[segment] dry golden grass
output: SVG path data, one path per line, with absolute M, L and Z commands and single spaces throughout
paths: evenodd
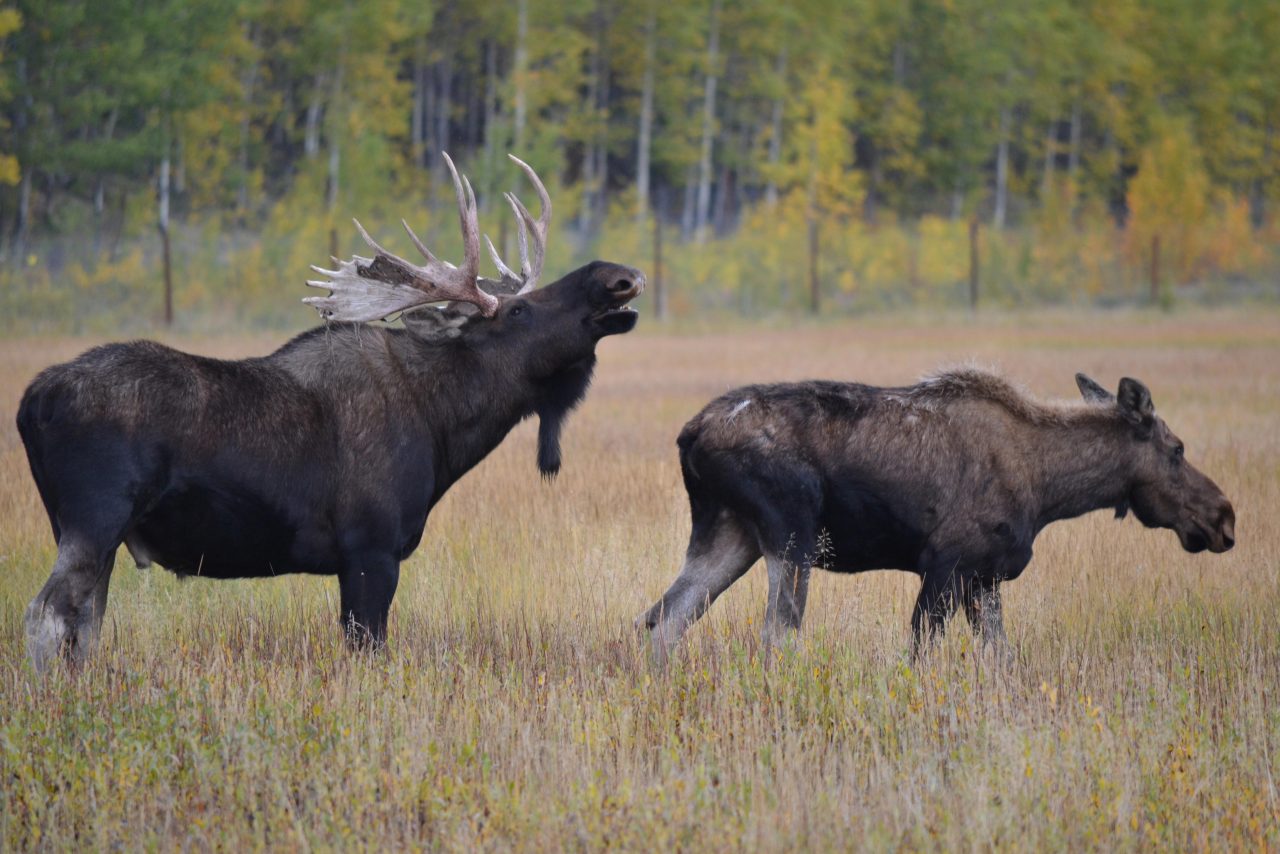
M 1140 848 L 1258 849 L 1280 847 L 1280 704 L 1280 316 L 1267 312 L 1175 316 L 1050 314 L 982 319 L 898 320 L 706 332 L 652 330 L 603 342 L 597 383 L 565 435 L 566 469 L 552 486 L 536 477 L 532 425 L 524 425 L 445 498 L 403 574 L 385 655 L 351 658 L 339 643 L 335 581 L 302 577 L 240 582 L 186 581 L 118 559 L 101 653 L 83 673 L 36 679 L 24 660 L 21 613 L 51 567 L 54 547 L 12 423 L 21 389 L 38 368 L 83 350 L 89 340 L 0 341 L 0 848 L 325 848 L 384 845 L 455 849 Z M 1020 661 L 1009 673 L 983 666 L 963 620 L 918 668 L 907 664 L 913 575 L 816 576 L 800 647 L 764 670 L 757 635 L 764 602 L 763 570 L 753 569 L 690 633 L 684 653 L 667 674 L 650 672 L 629 623 L 675 576 L 689 528 L 673 440 L 680 425 L 714 394 L 741 382 L 818 376 L 897 384 L 959 359 L 994 365 L 1043 396 L 1072 395 L 1076 369 L 1113 386 L 1123 373 L 1143 378 L 1191 457 L 1219 482 L 1237 505 L 1239 546 L 1226 556 L 1184 555 L 1172 534 L 1100 514 L 1054 526 L 1039 539 L 1033 566 L 1007 589 L 1006 618 Z M 280 337 L 174 341 L 198 352 L 230 356 L 269 351 Z

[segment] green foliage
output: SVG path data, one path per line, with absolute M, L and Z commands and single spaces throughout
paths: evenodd
M 984 236 L 983 289 L 1007 302 L 1125 298 L 1138 293 L 1151 237 L 1160 233 L 1176 283 L 1255 279 L 1276 268 L 1273 209 L 1280 194 L 1280 8 L 1268 3 L 1173 0 L 1085 0 L 994 5 L 976 0 L 661 3 L 656 0 L 482 0 L 464 7 L 407 0 L 160 0 L 140 6 L 123 0 L 18 0 L 0 9 L 0 275 L 19 317 L 83 274 L 133 293 L 119 305 L 149 306 L 158 275 L 154 206 L 161 164 L 168 161 L 179 304 L 203 313 L 220 293 L 250 300 L 233 314 L 277 318 L 279 307 L 256 301 L 328 254 L 333 232 L 350 247 L 349 217 L 389 223 L 404 215 L 449 247 L 451 193 L 438 151 L 446 148 L 474 181 L 487 227 L 511 249 L 514 235 L 499 194 L 522 180 L 502 155 L 515 146 L 555 189 L 559 262 L 629 252 L 644 267 L 649 237 L 627 231 L 637 209 L 646 80 L 652 80 L 647 205 L 690 238 L 699 191 L 710 189 L 710 226 L 695 249 L 668 241 L 669 263 L 690 304 L 789 305 L 806 262 L 803 217 L 820 220 L 822 270 L 830 291 L 858 302 L 875 292 L 891 303 L 958 298 L 968 259 L 960 218 L 988 220 L 1000 194 L 1009 234 Z M 701 169 L 704 104 L 713 77 L 711 169 Z M 931 256 L 957 251 L 943 275 Z M 714 7 L 718 50 L 709 51 Z

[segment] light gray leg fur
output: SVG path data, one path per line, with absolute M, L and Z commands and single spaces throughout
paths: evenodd
M 801 626 L 805 609 L 811 570 L 808 557 L 801 555 L 792 560 L 789 556 L 765 554 L 769 579 L 769 596 L 766 608 L 762 636 L 767 656 L 772 649 L 783 647 L 792 642 Z
M 37 672 L 43 672 L 61 655 L 76 664 L 84 663 L 96 646 L 105 609 L 114 555 L 98 556 L 64 536 L 50 577 L 40 592 L 29 604 L 25 617 L 28 653 Z
M 657 602 L 636 620 L 637 629 L 650 629 L 654 661 L 663 664 L 688 627 L 703 615 L 712 602 L 735 581 L 745 573 L 761 555 L 753 537 L 748 536 L 736 519 L 725 512 L 719 517 L 711 537 L 690 544 L 682 570 L 675 581 Z

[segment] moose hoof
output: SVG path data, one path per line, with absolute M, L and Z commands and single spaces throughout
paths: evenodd
M 27 610 L 26 617 L 27 653 L 37 673 L 43 673 L 73 645 L 74 635 L 67 621 L 51 609 L 39 602 L 32 602 Z

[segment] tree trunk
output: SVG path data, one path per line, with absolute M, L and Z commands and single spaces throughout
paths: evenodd
M 596 170 L 596 190 L 594 194 L 593 229 L 597 228 L 604 219 L 608 209 L 607 197 L 608 185 L 608 137 L 607 118 L 604 118 L 605 125 L 600 128 L 596 151 L 597 161 Z M 610 94 L 610 80 L 608 62 L 602 60 L 602 76 L 598 112 L 600 116 L 607 117 Z
M 428 81 L 428 68 L 425 57 L 426 53 L 426 38 L 419 38 L 415 45 L 412 73 L 413 81 L 413 90 L 411 106 L 411 152 L 412 162 L 419 167 L 426 164 L 426 142 L 425 123 L 426 89 Z
M 770 134 L 768 152 L 768 163 L 770 170 L 765 193 L 766 204 L 771 209 L 776 207 L 778 200 L 778 189 L 776 179 L 776 170 L 781 160 L 782 142 L 782 129 L 784 106 L 784 98 L 780 95 L 773 101 L 770 122 Z M 777 59 L 776 76 L 785 85 L 788 62 L 788 53 L 785 45 L 780 52 Z
M 719 46 L 719 18 L 720 0 L 712 0 L 710 12 L 703 99 L 701 153 L 699 166 L 694 231 L 697 243 L 705 242 L 708 218 L 710 211 L 712 158 L 716 95 L 718 79 L 717 69 Z
M 498 104 L 497 100 L 498 82 L 497 57 L 497 41 L 489 38 L 485 45 L 485 79 L 483 133 L 483 155 L 486 174 L 490 181 L 494 181 L 499 171 L 497 161 Z M 506 258 L 511 248 L 506 243 L 505 231 L 501 236 L 498 247 Z M 486 192 L 482 201 L 482 210 L 487 212 L 495 193 Z
M 978 307 L 979 293 L 980 260 L 979 255 L 979 221 L 975 214 L 969 221 L 969 247 L 970 253 L 969 284 L 970 310 L 976 312 Z
M 33 169 L 28 165 L 23 165 L 21 172 L 17 217 L 14 236 L 13 251 L 14 265 L 20 267 L 26 263 L 26 241 L 29 228 L 32 175 Z
M 341 102 L 344 70 L 341 63 L 335 72 L 333 94 L 331 102 L 332 107 L 328 112 L 329 125 L 328 140 L 329 153 L 326 195 L 326 208 L 331 215 L 336 207 L 340 188 L 340 132 Z
M 1152 236 L 1150 248 L 1149 282 L 1150 292 L 1150 301 L 1152 305 L 1158 305 L 1160 301 L 1160 238 L 1157 234 Z
M 637 203 L 636 213 L 638 221 L 642 222 L 649 208 L 651 139 L 653 119 L 656 53 L 656 0 L 650 0 L 645 31 L 645 64 L 642 83 L 640 116 L 638 133 L 636 179 Z
M 513 144 L 520 157 L 524 152 L 527 105 L 526 95 L 528 56 L 528 0 L 517 0 L 517 24 L 513 74 L 514 88 L 514 121 Z
M 102 222 L 105 211 L 105 179 L 101 176 L 95 181 L 94 200 L 93 205 L 95 222 L 93 248 L 93 255 L 96 261 L 100 254 L 101 244 Z M 109 142 L 114 137 L 114 131 L 118 116 L 118 109 L 114 106 L 109 113 L 103 135 L 104 139 Z
M 322 93 L 327 85 L 327 80 L 324 72 L 318 72 L 313 82 L 313 88 L 306 112 L 304 136 L 304 155 L 308 158 L 314 158 L 319 152 L 320 148 L 321 122 L 323 111 L 323 104 Z
M 655 316 L 659 321 L 667 317 L 667 296 L 663 274 L 662 240 L 663 234 L 661 211 L 656 209 L 652 217 L 653 223 L 653 268 L 652 273 L 654 294 Z
M 1000 116 L 999 135 L 996 168 L 996 194 L 993 226 L 994 230 L 1003 230 L 1006 220 L 1008 172 L 1008 137 L 1010 118 L 1010 109 L 1006 107 L 1001 110 Z
M 1046 202 L 1052 189 L 1052 184 L 1056 151 L 1057 121 L 1056 116 L 1049 121 L 1045 139 L 1045 152 L 1040 197 L 1041 205 Z
M 242 79 L 242 103 L 243 113 L 240 123 L 238 162 L 239 171 L 236 204 L 236 212 L 242 214 L 249 206 L 250 141 L 251 137 L 251 110 L 259 71 L 259 65 L 255 58 L 250 69 Z
M 118 211 L 115 220 L 115 228 L 108 254 L 108 259 L 113 262 L 117 260 L 121 238 L 123 233 L 127 209 L 128 191 L 122 188 L 119 195 Z
M 819 221 L 816 215 L 811 215 L 808 220 L 809 287 L 810 295 L 810 310 L 812 314 L 819 315 L 821 308 L 820 302 L 819 263 L 820 240 L 819 235 Z
M 165 150 L 160 164 L 158 184 L 158 218 L 157 223 L 162 243 L 162 249 L 164 297 L 164 323 L 166 327 L 173 326 L 173 296 L 171 266 L 171 253 L 169 227 L 170 201 L 170 160 L 169 145 L 166 141 Z
M 602 83 L 603 19 L 598 2 L 593 16 L 594 44 L 588 66 L 587 89 L 584 104 L 588 112 L 587 128 L 581 178 L 582 190 L 578 214 L 578 230 L 584 241 L 588 240 L 594 225 L 594 210 L 598 189 L 597 185 L 599 160 L 598 149 L 600 142 L 595 124 L 599 111 L 600 92 Z
M 1070 134 L 1068 164 L 1068 177 L 1074 188 L 1077 178 L 1077 170 L 1079 162 L 1082 127 L 1081 103 L 1077 100 L 1073 106 L 1070 123 Z
M 697 193 L 697 177 L 696 166 L 690 165 L 686 170 L 684 186 L 684 198 L 681 222 L 682 240 L 689 241 L 693 236 L 695 220 L 695 209 Z
M 434 182 L 436 186 L 443 186 L 445 167 L 443 159 L 439 154 L 447 151 L 450 145 L 451 93 L 453 81 L 452 56 L 445 56 L 436 66 L 437 87 L 436 94 L 436 111 L 435 116 L 436 124 L 434 138 L 436 154 L 433 160 L 434 166 Z
M 714 232 L 717 237 L 723 236 L 728 230 L 733 180 L 733 174 L 728 165 L 723 163 L 720 170 L 720 175 L 717 185 L 717 192 L 713 225 Z
M 465 143 L 468 148 L 475 149 L 479 147 L 481 117 L 483 116 L 484 108 L 483 100 L 477 88 L 477 80 L 476 75 L 468 73 L 464 75 L 465 88 L 466 119 Z

